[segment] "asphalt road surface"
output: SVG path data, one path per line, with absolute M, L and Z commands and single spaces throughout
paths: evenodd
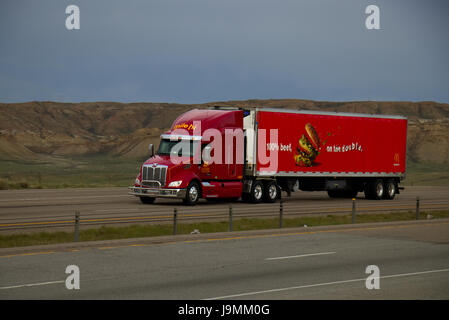
M 229 203 L 212 203 L 202 200 L 194 207 L 183 206 L 181 200 L 163 199 L 157 199 L 154 205 L 141 204 L 138 198 L 127 194 L 127 188 L 87 188 L 79 189 L 0 190 L 0 231 L 17 226 L 25 222 L 33 221 L 32 227 L 42 226 L 37 221 L 60 220 L 72 224 L 75 211 L 79 211 L 82 219 L 90 220 L 94 223 L 134 222 L 139 220 L 146 221 L 144 217 L 153 217 L 170 218 L 176 206 L 179 215 L 192 215 L 198 217 L 214 214 L 227 214 Z M 357 200 L 357 211 L 374 211 L 415 210 L 416 197 L 420 196 L 420 207 L 424 210 L 449 209 L 449 187 L 407 187 L 393 200 L 387 200 L 377 201 L 364 199 L 363 193 L 359 193 Z M 283 192 L 284 214 L 330 214 L 341 213 L 348 214 L 351 210 L 352 204 L 350 199 L 330 199 L 326 192 L 300 192 L 293 193 L 289 199 Z M 279 213 L 279 203 L 271 204 L 262 203 L 257 205 L 239 202 L 234 202 L 232 206 L 235 215 L 243 214 L 247 215 L 274 214 Z
M 276 229 L 257 234 L 253 232 L 234 234 L 183 236 L 167 238 L 165 243 L 123 243 L 119 245 L 83 247 L 59 250 L 57 246 L 36 249 L 32 252 L 5 255 L 6 249 L 0 249 L 0 299 L 449 299 L 449 219 L 366 225 L 322 227 L 284 230 L 282 235 Z M 80 272 L 80 290 L 68 290 L 64 282 L 68 276 L 65 272 L 67 265 L 76 265 Z M 379 289 L 367 289 L 366 282 L 368 275 L 365 268 L 373 264 L 379 268 Z

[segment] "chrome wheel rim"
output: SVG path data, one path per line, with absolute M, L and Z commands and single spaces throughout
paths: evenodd
M 196 187 L 194 186 L 192 186 L 189 191 L 189 197 L 192 202 L 196 201 L 196 200 L 198 196 L 198 191 Z
M 395 194 L 395 187 L 393 183 L 389 183 L 388 186 L 388 193 L 390 197 L 393 197 Z
M 277 189 L 275 185 L 270 185 L 269 189 L 268 192 L 269 190 L 269 195 L 270 199 L 275 199 L 277 195 Z
M 378 197 L 381 197 L 383 194 L 383 187 L 382 183 L 378 183 L 380 184 L 377 184 L 376 191 Z
M 256 185 L 254 189 L 254 195 L 255 199 L 259 200 L 260 198 L 261 200 L 262 194 L 262 189 L 261 185 Z

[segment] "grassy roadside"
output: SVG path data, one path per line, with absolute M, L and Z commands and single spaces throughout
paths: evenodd
M 86 241 L 107 240 L 146 237 L 169 235 L 173 234 L 173 229 L 172 225 L 130 225 L 132 226 L 114 227 L 108 227 L 104 226 L 80 231 L 80 241 Z M 0 248 L 52 244 L 72 242 L 74 238 L 73 232 L 39 232 L 41 233 L 23 234 L 0 235 Z M 291 218 L 285 218 L 282 225 L 287 228 L 307 226 L 310 227 L 315 226 L 351 224 L 351 215 L 328 215 L 326 216 L 314 216 Z M 265 219 L 251 218 L 253 219 L 244 218 L 233 221 L 233 231 L 259 230 L 276 228 L 280 227 L 278 218 Z M 217 222 L 183 223 L 182 220 L 178 222 L 178 234 L 188 234 L 196 229 L 203 233 L 225 232 L 228 231 L 228 222 Z M 408 212 L 401 212 L 378 214 L 362 214 L 357 216 L 356 223 L 365 223 L 382 222 L 415 220 L 415 212 Z M 449 210 L 441 211 L 421 212 L 420 219 L 427 219 L 429 213 L 433 219 L 449 218 Z
M 441 164 L 423 163 L 407 162 L 406 175 L 406 179 L 401 183 L 405 186 L 445 186 L 449 185 L 449 164 Z
M 137 175 L 141 165 L 145 159 L 141 158 L 126 158 L 114 156 L 100 155 L 93 156 L 73 157 L 72 158 L 54 157 L 50 160 L 29 162 L 0 160 L 0 190 L 13 189 L 72 188 L 95 187 L 120 187 L 127 186 L 133 183 Z

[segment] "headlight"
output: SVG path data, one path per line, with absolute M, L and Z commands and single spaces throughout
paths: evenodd
M 135 183 L 136 185 L 140 185 L 141 184 L 140 180 L 136 178 Z
M 178 180 L 180 181 L 174 181 L 170 183 L 169 183 L 168 187 L 178 187 L 182 184 L 182 180 Z

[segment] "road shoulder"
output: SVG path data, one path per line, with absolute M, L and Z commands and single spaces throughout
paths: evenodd
M 439 243 L 447 243 L 449 237 L 443 228 L 437 233 L 423 234 L 416 231 L 413 227 L 434 226 L 449 226 L 449 219 L 437 219 L 433 220 L 421 220 L 388 222 L 322 226 L 259 230 L 232 232 L 208 233 L 150 237 L 94 241 L 63 243 L 59 244 L 6 248 L 0 248 L 0 257 L 8 257 L 20 255 L 28 255 L 61 252 L 70 252 L 88 249 L 104 249 L 120 247 L 143 246 L 184 242 L 190 243 L 195 242 L 224 241 L 243 239 L 299 235 L 321 233 L 343 233 L 348 232 L 377 237 L 390 237 L 394 236 L 406 238 L 416 237 L 416 240 L 436 242 Z M 393 235 L 391 230 L 394 230 Z

